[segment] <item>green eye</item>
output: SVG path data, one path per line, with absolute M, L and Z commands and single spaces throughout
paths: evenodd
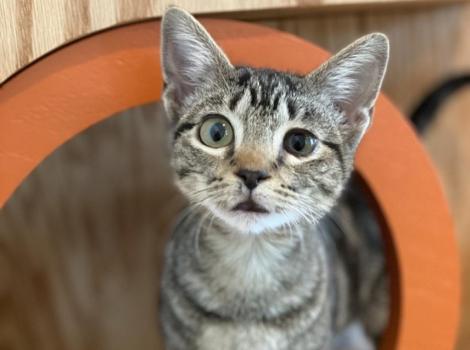
M 298 157 L 305 157 L 311 154 L 315 149 L 318 142 L 316 137 L 306 130 L 300 129 L 294 129 L 289 131 L 286 135 L 284 139 L 284 147 L 286 151 Z
M 230 144 L 234 140 L 233 131 L 232 127 L 226 118 L 218 115 L 214 115 L 208 117 L 202 124 L 199 131 L 199 135 L 201 142 L 207 146 L 214 148 L 218 148 L 225 147 Z

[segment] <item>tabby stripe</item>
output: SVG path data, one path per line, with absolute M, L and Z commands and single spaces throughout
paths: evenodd
M 185 343 L 190 344 L 195 335 L 191 330 L 191 328 L 184 322 L 185 320 L 180 318 L 175 312 L 173 307 L 167 307 L 165 311 L 169 314 L 165 319 L 165 322 L 169 322 L 172 334 L 176 337 L 180 337 Z M 169 300 L 165 302 L 169 304 Z M 169 299 L 168 296 L 166 299 Z
M 174 134 L 174 141 L 176 141 L 184 132 L 192 129 L 196 124 L 187 122 L 181 124 L 176 130 Z
M 289 99 L 287 102 L 287 107 L 289 115 L 289 120 L 293 120 L 295 117 L 297 113 L 297 108 L 293 100 Z
M 319 285 L 315 285 L 310 291 L 308 295 L 304 299 L 302 303 L 290 309 L 275 316 L 269 317 L 264 314 L 261 318 L 262 322 L 267 322 L 271 324 L 276 326 L 285 327 L 285 324 L 290 322 L 288 321 L 295 318 L 299 318 L 299 314 L 306 313 L 313 313 L 312 310 L 314 308 L 324 308 L 325 306 L 318 303 L 319 298 L 322 297 L 322 291 Z
M 188 292 L 186 288 L 180 283 L 176 274 L 176 271 L 172 271 L 172 281 L 176 289 L 181 293 L 181 297 L 200 315 L 208 319 L 220 321 L 229 320 L 233 320 L 230 318 L 213 311 L 208 310 L 196 300 L 192 296 L 192 294 Z
M 252 107 L 255 107 L 257 105 L 258 101 L 257 102 L 258 98 L 257 93 L 254 87 L 250 87 L 251 100 L 250 103 Z
M 265 87 L 264 90 L 261 91 L 261 98 L 259 102 L 259 106 L 260 105 L 264 108 L 268 108 L 270 105 L 270 100 L 271 96 L 270 94 L 270 90 L 268 90 L 268 87 Z
M 251 77 L 251 75 L 250 71 L 245 68 L 241 68 L 241 73 L 238 79 L 238 83 L 237 81 L 238 86 L 246 87 L 247 84 Z
M 201 172 L 193 170 L 189 168 L 181 168 L 176 170 L 176 173 L 180 179 L 184 178 L 191 174 L 202 174 Z
M 344 158 L 340 148 L 340 144 L 336 144 L 331 142 L 325 141 L 320 141 L 324 144 L 333 150 L 340 162 L 342 173 L 343 177 L 345 177 L 347 173 L 344 162 Z
M 229 108 L 231 111 L 235 111 L 234 110 L 238 104 L 240 100 L 243 96 L 244 95 L 244 91 L 242 90 L 235 94 L 229 102 Z
M 278 107 L 280 97 L 281 93 L 282 92 L 278 92 L 274 98 L 273 102 L 273 106 L 272 107 L 273 111 L 276 111 Z

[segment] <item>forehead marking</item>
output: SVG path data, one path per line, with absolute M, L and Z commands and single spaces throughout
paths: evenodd
M 241 71 L 241 72 L 239 76 L 237 84 L 239 85 L 237 86 L 241 86 L 245 87 L 250 79 L 251 79 L 251 74 L 249 71 L 249 70 L 243 68 L 239 70 Z
M 254 107 L 256 106 L 258 102 L 258 98 L 256 90 L 252 85 L 249 90 L 251 95 L 251 98 L 250 103 L 252 107 Z
M 274 97 L 272 109 L 274 110 L 272 111 L 277 111 L 278 105 L 279 105 L 279 101 L 281 93 L 281 91 L 278 91 L 275 97 Z
M 229 102 L 229 109 L 232 111 L 234 111 L 240 100 L 242 98 L 244 93 L 243 90 L 241 90 L 234 95 Z
M 192 129 L 195 125 L 194 123 L 186 122 L 185 122 L 178 126 L 174 134 L 174 141 L 175 141 L 185 132 Z
M 297 107 L 295 103 L 292 99 L 288 99 L 287 102 L 287 106 L 289 118 L 289 120 L 293 120 L 295 117 L 297 113 Z

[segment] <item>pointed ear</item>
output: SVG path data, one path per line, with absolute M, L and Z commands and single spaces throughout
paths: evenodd
M 184 104 L 197 88 L 209 82 L 220 81 L 223 75 L 232 67 L 227 57 L 197 20 L 186 11 L 173 7 L 165 13 L 162 20 L 161 39 L 161 60 L 164 80 L 166 84 L 164 99 L 165 106 L 171 117 Z
M 375 33 L 362 37 L 335 55 L 318 69 L 307 76 L 321 93 L 326 95 L 342 113 L 343 118 L 340 122 L 341 126 L 355 144 L 359 142 L 370 123 L 373 109 L 380 90 L 387 66 L 389 54 L 389 42 L 385 34 Z

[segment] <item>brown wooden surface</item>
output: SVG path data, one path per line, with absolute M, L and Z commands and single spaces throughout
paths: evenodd
M 257 21 L 268 26 L 292 33 L 319 45 L 334 53 L 362 35 L 376 31 L 383 32 L 389 36 L 391 43 L 391 56 L 384 84 L 384 90 L 405 114 L 410 113 L 422 97 L 427 93 L 430 88 L 452 74 L 470 70 L 470 4 L 449 4 L 449 6 L 384 9 L 376 9 L 326 14 L 312 14 L 295 18 L 285 18 Z
M 381 5 L 410 5 L 447 4 L 463 1 L 455 0 L 247 0 L 243 1 L 229 0 L 207 0 L 203 1 L 193 0 L 179 0 L 175 1 L 163 0 L 140 0 L 136 1 L 122 0 L 37 0 L 1 0 L 0 5 L 0 83 L 21 68 L 54 49 L 66 43 L 88 34 L 119 24 L 161 16 L 165 8 L 170 4 L 176 4 L 195 14 L 222 13 L 237 13 L 238 17 L 249 16 L 260 17 L 265 12 L 278 15 L 288 10 L 295 10 L 301 8 L 303 12 L 323 8 L 335 9 L 344 8 L 351 10 Z
M 357 162 L 358 169 L 367 181 L 378 203 L 392 238 L 400 278 L 394 282 L 399 289 L 398 311 L 395 327 L 396 338 L 386 341 L 387 349 L 402 350 L 416 349 L 437 350 L 453 350 L 459 315 L 459 267 L 451 220 L 435 173 L 418 140 L 397 110 L 382 96 L 377 107 L 375 121 L 360 150 Z M 158 98 L 162 84 L 158 59 L 156 24 L 148 23 L 116 29 L 82 41 L 61 50 L 29 68 L 6 84 L 0 95 L 0 142 L 0 172 L 2 179 L 1 199 L 5 200 L 22 179 L 49 153 L 84 128 L 117 112 Z M 234 62 L 292 70 L 305 73 L 318 65 L 328 57 L 325 52 L 296 38 L 267 29 L 246 24 L 211 20 L 204 23 Z M 400 142 L 396 142 L 395 134 L 400 134 Z M 128 329 L 132 336 L 132 324 Z

